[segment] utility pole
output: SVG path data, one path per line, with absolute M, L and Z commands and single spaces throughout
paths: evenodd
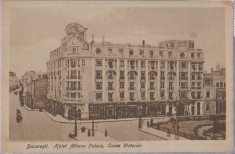
M 94 138 L 94 120 L 92 118 L 92 135 Z
M 76 109 L 76 105 L 74 109 L 75 113 L 75 125 L 74 130 L 75 128 L 74 133 L 75 131 L 75 136 L 77 136 L 77 116 L 76 112 L 77 114 Z

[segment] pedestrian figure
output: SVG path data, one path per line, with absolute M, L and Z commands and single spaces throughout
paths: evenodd
M 16 112 L 16 122 L 18 123 L 22 122 L 23 118 L 22 119 L 21 113 L 19 109 L 17 109 Z
M 170 130 L 168 128 L 167 133 L 167 137 L 170 137 Z
M 108 133 L 106 129 L 105 132 L 105 137 L 107 137 Z
M 90 137 L 90 130 L 88 130 L 88 137 Z

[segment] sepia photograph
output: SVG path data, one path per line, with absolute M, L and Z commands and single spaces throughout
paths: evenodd
M 120 152 L 193 151 L 197 151 L 201 149 L 207 151 L 228 151 L 233 149 L 233 73 L 232 28 L 233 2 L 217 2 L 132 2 L 57 2 L 53 3 L 47 2 L 8 2 L 2 3 L 3 21 L 2 38 L 3 42 L 2 59 L 2 131 L 2 148 L 9 152 L 13 151 L 22 152 L 59 152 L 54 150 L 61 150 L 60 152 L 74 152 L 79 151 L 96 152 L 101 151 Z M 185 146 L 189 148 L 182 149 Z

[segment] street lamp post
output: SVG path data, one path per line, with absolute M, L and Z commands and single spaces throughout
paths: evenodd
M 74 107 L 75 115 L 75 125 L 74 130 L 75 128 L 74 133 L 75 131 L 75 136 L 77 136 L 77 116 L 76 112 L 77 114 L 76 110 L 76 106 Z

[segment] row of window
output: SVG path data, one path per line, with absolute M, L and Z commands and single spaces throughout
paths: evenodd
M 192 59 L 197 58 L 201 58 L 202 56 L 203 55 L 199 52 L 193 52 L 192 54 L 191 52 L 191 57 Z M 151 57 L 155 56 L 156 52 L 152 51 L 154 50 L 150 50 L 149 49 L 148 56 Z M 146 54 L 144 50 L 139 50 L 139 55 L 141 56 L 145 56 L 145 54 Z M 134 50 L 130 49 L 128 54 L 129 56 L 133 56 L 134 54 Z M 178 55 L 180 55 L 180 58 L 184 58 L 186 57 L 186 53 L 182 52 Z M 119 49 L 118 52 L 119 50 L 119 55 L 123 56 L 124 54 L 124 49 Z M 159 56 L 163 58 L 165 55 L 163 51 L 159 51 Z M 103 51 L 99 48 L 96 49 L 96 54 L 98 55 Z M 108 54 L 111 55 L 113 54 L 113 49 L 109 48 L 108 50 Z M 169 58 L 173 58 L 173 52 L 168 52 L 168 56 Z
M 138 68 L 138 60 L 127 60 L 127 64 L 128 68 L 132 68 L 133 69 Z M 191 63 L 191 70 L 203 70 L 202 63 L 196 64 L 198 63 Z M 148 68 L 155 69 L 159 68 L 158 67 L 158 61 L 148 61 Z M 116 61 L 112 60 L 108 60 L 108 67 L 111 68 L 116 67 Z M 168 62 L 168 69 L 174 70 L 176 67 L 176 63 L 174 62 Z M 180 68 L 185 69 L 183 68 L 188 68 L 188 62 L 180 62 Z M 102 59 L 96 59 L 96 66 L 102 66 Z M 145 68 L 146 66 L 146 61 L 140 61 L 140 67 Z M 160 68 L 165 68 L 165 61 L 160 61 Z M 125 67 L 125 65 L 124 60 L 120 60 L 120 67 Z

